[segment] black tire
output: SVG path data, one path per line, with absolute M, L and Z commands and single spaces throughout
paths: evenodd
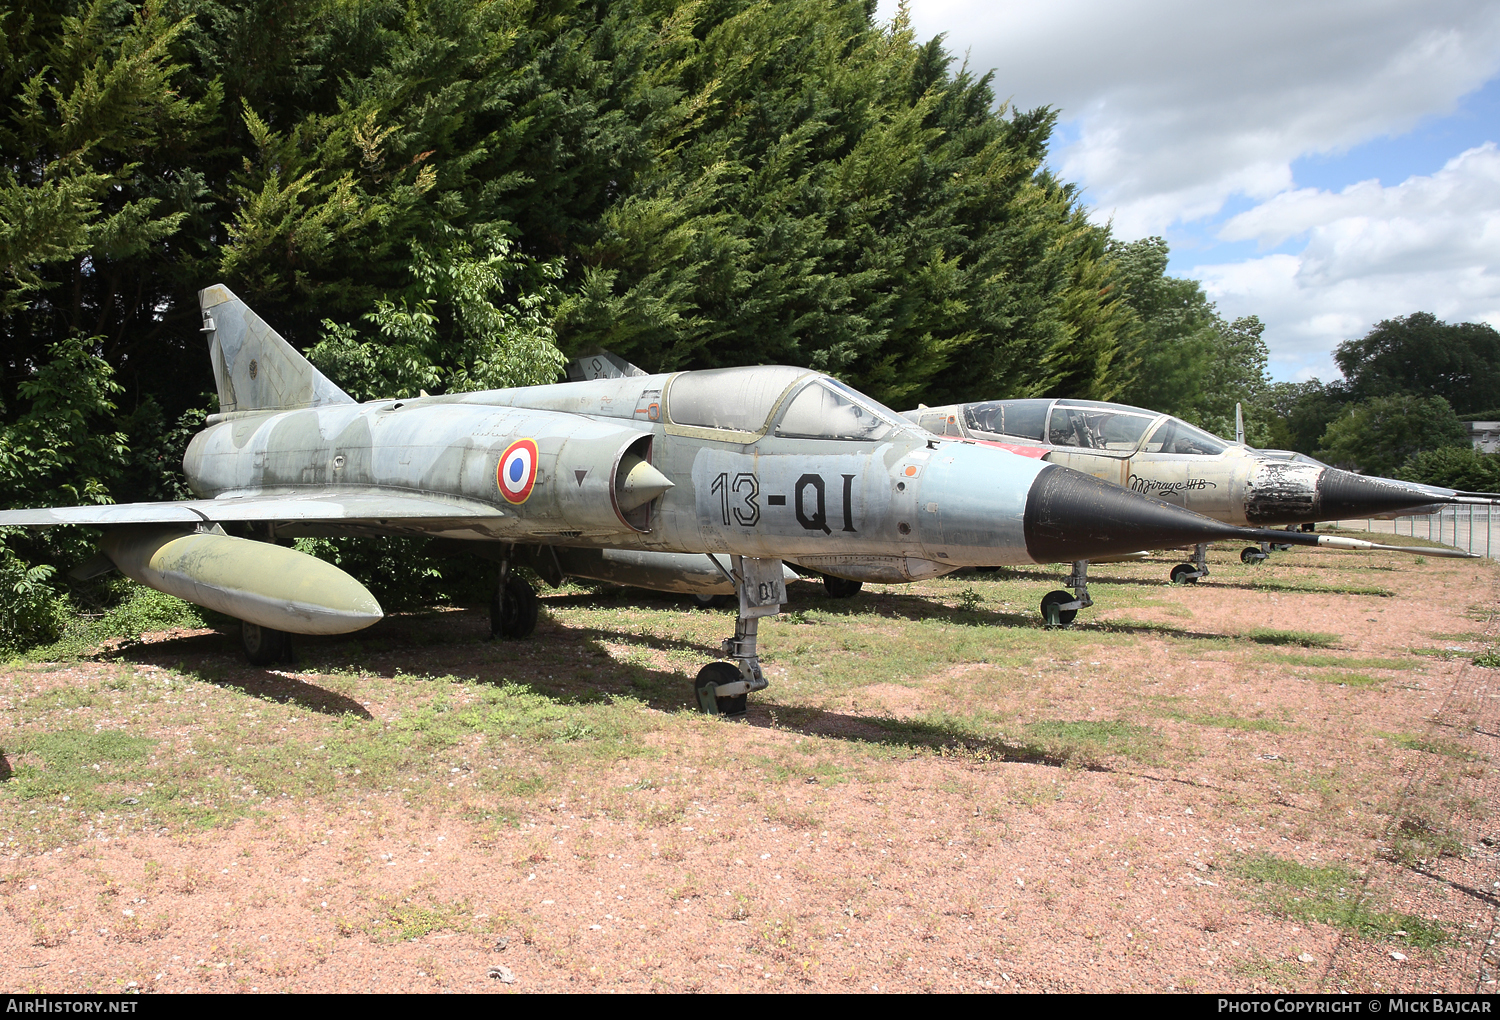
M 291 635 L 286 632 L 242 621 L 242 646 L 250 663 L 257 666 L 266 666 L 291 659 Z
M 823 583 L 827 594 L 832 597 L 839 598 L 852 598 L 862 590 L 862 582 L 823 574 Z
M 1194 583 L 1198 582 L 1198 577 L 1192 576 L 1198 572 L 1194 565 L 1185 563 L 1174 566 L 1170 572 L 1170 583 L 1175 585 L 1179 584 Z
M 694 593 L 691 597 L 696 607 L 703 609 L 719 609 L 728 607 L 737 603 L 736 595 L 729 594 L 710 594 Z
M 1248 547 L 1242 550 L 1241 557 L 1242 563 L 1249 565 L 1258 565 L 1268 558 L 1266 554 L 1260 549 L 1255 547 Z
M 1043 597 L 1041 601 L 1041 614 L 1044 621 L 1048 626 L 1056 626 L 1065 627 L 1070 625 L 1076 617 L 1078 609 L 1055 610 L 1056 618 L 1055 624 L 1049 612 L 1056 606 L 1077 601 L 1077 597 L 1071 592 L 1064 590 L 1054 590 Z
M 702 711 L 704 698 L 709 685 L 724 685 L 742 679 L 739 669 L 734 663 L 722 662 L 707 663 L 698 673 L 695 683 L 695 703 Z M 747 711 L 747 694 L 741 694 L 736 696 L 715 698 L 717 713 L 722 716 L 741 716 Z
M 536 594 L 531 585 L 521 578 L 512 577 L 507 580 L 503 594 L 498 588 L 492 598 L 490 609 L 491 636 L 506 639 L 520 639 L 530 636 L 535 630 L 538 617 L 538 602 Z

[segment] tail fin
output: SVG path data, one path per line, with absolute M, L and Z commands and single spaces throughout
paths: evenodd
M 199 292 L 200 302 L 220 403 L 220 412 L 288 410 L 355 402 L 329 380 L 225 286 L 218 283 Z

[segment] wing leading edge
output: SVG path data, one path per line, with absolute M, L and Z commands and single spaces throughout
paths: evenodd
M 374 522 L 390 520 L 498 520 L 507 516 L 503 511 L 480 501 L 423 494 L 365 493 L 319 493 L 261 495 L 162 503 L 106 504 L 84 506 L 0 511 L 0 526 L 48 527 L 63 525 L 112 526 L 142 524 L 197 524 L 263 521 L 340 522 Z

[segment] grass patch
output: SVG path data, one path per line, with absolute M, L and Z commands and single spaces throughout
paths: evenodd
M 1353 595 L 1386 598 L 1393 597 L 1397 594 L 1394 590 L 1377 586 L 1327 584 L 1308 581 L 1282 580 L 1258 578 L 1248 583 L 1248 587 L 1258 590 L 1268 590 L 1284 592 Z
M 1218 728 L 1279 733 L 1284 732 L 1290 728 L 1287 724 L 1273 720 L 1261 718 L 1249 718 L 1230 715 L 1209 714 L 1194 716 L 1175 716 L 1180 720 L 1194 725 Z
M 1235 869 L 1249 889 L 1252 898 L 1270 913 L 1303 923 L 1323 923 L 1365 938 L 1385 940 L 1400 939 L 1409 945 L 1420 948 L 1438 947 L 1450 941 L 1451 936 L 1442 924 L 1412 915 L 1380 909 L 1360 892 L 1361 877 L 1350 869 L 1336 865 L 1310 867 L 1266 853 L 1247 856 Z
M 1288 631 L 1265 628 L 1254 628 L 1243 635 L 1247 640 L 1259 644 L 1290 646 L 1298 646 L 1308 648 L 1327 648 L 1336 647 L 1341 640 L 1341 636 L 1324 632 Z
M 1383 737 L 1399 747 L 1453 758 L 1465 761 L 1477 761 L 1480 757 L 1462 745 L 1452 741 L 1437 739 L 1428 739 L 1409 734 L 1375 731 L 1375 736 Z
M 1493 669 L 1500 668 L 1500 649 L 1493 648 L 1475 657 L 1471 660 L 1473 665 L 1484 668 Z
M 116 731 L 96 732 L 62 729 L 15 734 L 3 751 L 16 754 L 24 759 L 16 768 L 7 789 L 20 800 L 67 797 L 76 810 L 92 810 L 118 798 L 109 796 L 100 788 L 117 780 L 136 779 L 139 770 L 136 764 L 148 758 L 157 741 Z
M 1103 721 L 1083 720 L 1077 721 L 1045 720 L 1026 725 L 1026 732 L 1042 747 L 1049 757 L 1096 763 L 1108 757 L 1127 757 L 1142 760 L 1155 760 L 1159 755 L 1159 741 L 1149 728 L 1123 721 Z
M 1279 663 L 1289 666 L 1313 668 L 1338 668 L 1362 670 L 1412 670 L 1420 664 L 1410 659 L 1379 657 L 1367 657 L 1336 655 L 1318 655 L 1290 652 L 1278 652 L 1266 650 L 1254 652 L 1247 661 Z
M 1339 672 L 1337 673 L 1315 674 L 1310 678 L 1321 683 L 1367 689 L 1380 687 L 1384 682 L 1383 678 L 1373 676 L 1367 673 L 1355 672 Z

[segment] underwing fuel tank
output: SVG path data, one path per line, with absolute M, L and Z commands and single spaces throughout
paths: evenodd
M 376 599 L 361 583 L 334 565 L 289 548 L 220 534 L 147 526 L 107 529 L 101 541 L 101 550 L 125 575 L 142 584 L 193 603 L 266 628 L 298 634 L 340 634 L 360 630 L 382 619 L 383 613 Z

